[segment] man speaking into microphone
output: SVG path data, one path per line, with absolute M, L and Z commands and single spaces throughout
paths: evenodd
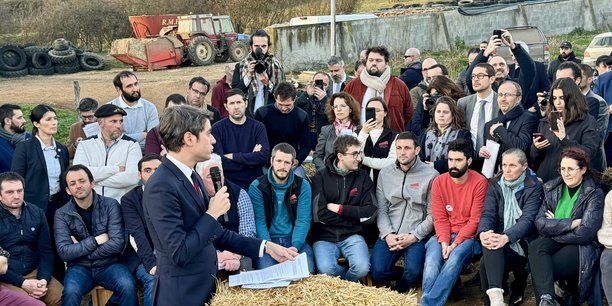
M 190 106 L 179 106 L 167 109 L 160 120 L 159 131 L 168 153 L 163 159 L 161 165 L 149 180 L 145 190 L 143 202 L 145 215 L 155 249 L 157 264 L 157 275 L 155 276 L 154 305 L 163 305 L 200 306 L 209 301 L 216 286 L 217 258 L 214 244 L 232 252 L 255 258 L 261 257 L 266 253 L 278 261 L 293 260 L 299 253 L 271 242 L 242 236 L 223 228 L 217 220 L 230 209 L 229 195 L 225 186 L 209 199 L 201 179 L 193 169 L 197 162 L 204 161 L 210 158 L 215 140 L 211 133 L 210 119 L 200 110 Z

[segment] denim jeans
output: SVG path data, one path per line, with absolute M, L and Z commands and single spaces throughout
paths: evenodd
M 138 304 L 136 285 L 134 279 L 128 269 L 122 264 L 116 263 L 105 267 L 97 268 L 88 268 L 80 266 L 74 266 L 68 267 L 64 281 L 64 286 L 62 298 L 62 306 L 79 306 L 84 295 L 92 290 L 95 285 L 100 285 L 109 290 L 113 291 L 113 295 L 110 300 L 116 301 L 122 306 L 137 306 Z
M 316 265 L 319 273 L 335 276 L 339 276 L 343 279 L 356 282 L 368 274 L 370 267 L 370 263 L 368 249 L 367 245 L 364 239 L 361 235 L 355 234 L 350 236 L 342 241 L 335 243 L 324 241 L 318 241 L 313 244 Z M 348 261 L 349 265 L 348 271 L 345 267 L 338 265 L 337 260 L 342 255 Z
M 426 257 L 424 266 L 421 304 L 425 306 L 444 305 L 456 281 L 460 275 L 463 266 L 470 260 L 473 253 L 474 243 L 474 238 L 465 240 L 454 249 L 446 261 L 442 257 L 442 251 L 441 244 L 437 241 L 437 236 L 432 236 L 425 245 L 426 251 Z M 451 235 L 451 243 L 455 239 L 456 234 Z
M 141 263 L 137 268 L 135 276 L 138 281 L 142 283 L 143 287 L 143 300 L 144 306 L 153 306 L 152 300 L 153 296 L 154 280 L 154 276 L 150 274 Z
M 602 285 L 608 301 L 609 305 L 612 305 L 612 249 L 604 249 L 601 256 L 600 264 Z
M 418 279 L 423 269 L 425 254 L 425 243 L 422 241 L 417 241 L 403 250 L 397 251 L 390 251 L 387 242 L 382 239 L 377 239 L 372 252 L 371 261 L 371 271 L 372 279 L 376 282 L 387 282 L 391 280 L 397 280 L 396 289 L 399 292 L 406 292 L 413 286 Z M 404 267 L 403 269 L 395 265 L 402 255 L 404 259 Z
M 306 253 L 308 261 L 308 265 L 310 273 L 314 274 L 315 270 L 314 265 L 314 261 L 313 257 L 314 257 L 312 248 L 305 242 L 302 247 L 298 251 L 298 253 Z M 279 263 L 268 254 L 264 253 L 263 257 L 256 259 L 257 265 L 257 269 L 263 269 Z M 281 237 L 279 238 L 274 238 L 270 239 L 270 241 L 285 247 L 292 247 L 291 241 L 291 237 Z

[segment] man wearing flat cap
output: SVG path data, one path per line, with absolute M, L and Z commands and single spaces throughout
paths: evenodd
M 551 83 L 556 79 L 556 72 L 560 64 L 565 62 L 570 61 L 574 62 L 579 65 L 581 64 L 581 59 L 577 58 L 572 50 L 572 46 L 571 42 L 567 41 L 563 41 L 560 45 L 560 53 L 557 59 L 549 63 L 547 75 Z
M 106 104 L 97 109 L 95 116 L 100 127 L 100 133 L 96 135 L 81 141 L 76 151 L 73 164 L 81 164 L 87 167 L 92 172 L 95 183 L 95 190 L 97 194 L 120 200 L 122 196 L 138 184 L 138 171 L 137 167 L 138 161 L 142 158 L 142 154 L 139 143 L 133 139 L 123 134 L 123 120 L 126 113 L 121 107 L 110 104 Z

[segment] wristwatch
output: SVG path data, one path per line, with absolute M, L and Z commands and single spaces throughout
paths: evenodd
M 10 257 L 10 253 L 2 248 L 0 246 L 0 256 L 2 256 L 8 258 Z

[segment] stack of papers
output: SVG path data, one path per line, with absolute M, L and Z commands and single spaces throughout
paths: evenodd
M 302 253 L 293 261 L 288 261 L 260 270 L 242 272 L 237 275 L 229 275 L 229 287 L 239 286 L 250 289 L 265 289 L 279 287 L 287 287 L 291 281 L 299 280 L 309 276 L 307 257 L 306 253 Z

